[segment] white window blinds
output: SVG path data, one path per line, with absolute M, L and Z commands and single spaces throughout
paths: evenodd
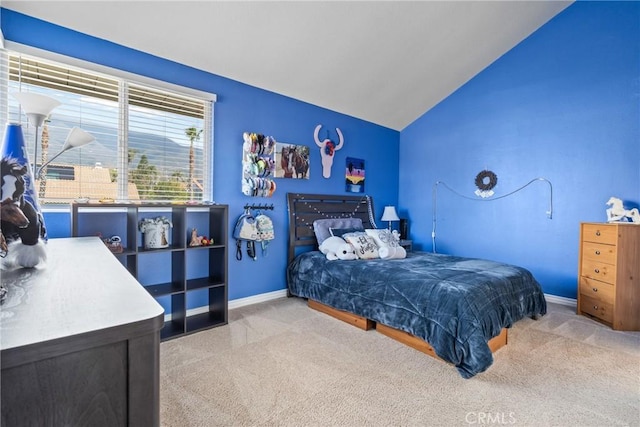
M 39 130 L 37 167 L 60 152 L 70 128 L 76 126 L 92 134 L 97 140 L 87 145 L 65 152 L 47 166 L 35 181 L 41 203 L 54 203 L 67 202 L 77 199 L 127 201 L 211 201 L 212 151 L 212 100 L 194 96 L 190 93 L 162 89 L 133 81 L 19 54 L 4 52 L 0 64 L 0 77 L 8 92 L 35 92 L 55 98 L 62 104 L 54 109 L 43 126 Z M 0 111 L 0 119 L 21 123 L 29 155 L 33 158 L 35 138 L 35 128 L 29 124 L 16 99 L 9 95 L 4 104 L 8 106 L 5 112 Z

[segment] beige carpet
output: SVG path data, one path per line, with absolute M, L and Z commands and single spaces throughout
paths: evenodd
M 229 324 L 161 344 L 161 425 L 166 426 L 456 426 L 483 425 L 544 426 L 640 426 L 640 333 L 616 332 L 576 314 L 570 307 L 549 304 L 549 313 L 538 321 L 523 319 L 509 331 L 509 344 L 495 354 L 494 363 L 487 371 L 469 380 L 462 379 L 453 367 L 394 341 L 372 330 L 366 332 L 308 308 L 302 299 L 285 298 L 230 311 Z

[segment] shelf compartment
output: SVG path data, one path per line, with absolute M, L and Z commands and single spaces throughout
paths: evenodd
M 144 219 L 153 219 L 159 217 L 164 217 L 171 221 L 172 225 L 169 229 L 167 238 L 170 244 L 170 248 L 185 248 L 185 239 L 183 235 L 184 221 L 184 208 L 178 206 L 174 207 L 159 207 L 142 207 L 138 209 L 136 221 L 136 228 L 138 228 L 140 222 Z M 139 250 L 152 250 L 167 249 L 169 248 L 147 249 L 143 249 L 143 232 L 138 232 L 136 240 Z
M 185 224 L 187 246 L 189 247 L 189 243 L 191 242 L 193 229 L 196 229 L 196 235 L 208 238 L 210 238 L 211 229 L 210 224 L 209 209 L 204 210 L 198 209 L 200 210 L 187 209 Z M 195 246 L 191 248 L 204 248 L 201 246 Z
M 151 285 L 147 285 L 143 287 L 153 296 L 156 297 L 175 294 L 177 293 L 184 292 L 183 288 L 182 283 L 178 282 L 179 283 L 173 282 L 175 283 L 166 283 Z
M 103 211 L 87 216 L 82 210 L 75 213 L 76 219 L 73 223 L 73 228 L 72 235 L 80 237 L 100 236 L 104 239 L 114 236 L 119 236 L 121 239 L 121 244 L 125 250 L 133 251 L 135 247 L 135 241 L 128 240 L 127 227 L 127 214 L 126 210 L 119 209 L 111 211 Z
M 186 317 L 186 332 L 189 333 L 227 324 L 226 320 L 221 313 L 210 312 L 200 314 Z
M 113 255 L 117 257 L 124 257 L 131 256 L 136 254 L 136 251 L 131 249 L 124 248 L 122 252 L 118 253 L 112 252 Z
M 227 287 L 223 285 L 209 288 L 203 292 L 208 302 L 208 311 L 204 313 L 188 316 L 186 319 L 186 334 L 200 329 L 204 329 L 227 324 L 228 320 L 227 299 Z M 196 291 L 186 293 L 187 299 L 187 306 L 189 306 L 189 300 L 193 297 L 197 299 L 196 295 L 202 295 L 202 290 L 194 290 Z
M 225 245 L 223 244 L 216 244 L 212 245 L 194 246 L 189 246 L 185 249 L 192 250 L 197 250 L 216 249 L 225 248 Z
M 137 279 L 144 287 L 160 285 L 171 283 L 172 288 L 182 290 L 184 285 L 184 266 L 185 262 L 184 255 L 184 251 L 166 251 L 155 250 L 146 252 L 137 256 Z
M 182 325 L 178 322 L 172 321 L 166 321 L 161 331 L 160 336 L 162 341 L 181 336 L 184 334 L 184 329 Z
M 209 277 L 211 281 L 222 283 L 227 283 L 227 278 L 226 276 L 227 272 L 227 251 L 225 246 L 220 248 L 216 248 L 209 251 Z
M 146 253 L 161 252 L 182 251 L 184 248 L 180 246 L 176 245 L 169 245 L 168 247 L 162 248 L 156 248 L 146 249 L 142 246 L 138 246 L 138 253 L 142 254 Z
M 171 295 L 170 300 L 170 308 L 165 311 L 169 311 L 171 315 L 171 320 L 166 321 L 161 331 L 161 340 L 164 340 L 180 336 L 184 334 L 186 330 L 186 324 L 185 320 L 186 310 L 186 300 L 184 292 Z
M 210 277 L 203 278 L 199 278 L 187 280 L 186 285 L 186 290 L 188 291 L 219 286 L 225 286 L 224 282 Z
M 226 276 L 226 260 L 225 256 L 226 252 L 226 247 L 219 247 L 211 246 L 198 250 L 188 251 L 186 254 L 186 281 L 188 290 L 201 288 L 225 282 Z

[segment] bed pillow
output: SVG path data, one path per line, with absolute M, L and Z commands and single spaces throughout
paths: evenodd
M 329 229 L 331 236 L 340 237 L 342 237 L 344 234 L 356 232 L 361 232 L 365 230 L 361 228 L 331 228 Z
M 364 230 L 361 218 L 336 218 L 334 219 L 321 219 L 313 221 L 313 228 L 319 246 L 326 238 L 331 237 L 330 228 L 341 229 L 351 228 L 355 229 Z
M 387 229 L 366 229 L 365 231 L 367 235 L 373 238 L 376 244 L 379 248 L 386 247 L 399 247 L 399 242 L 391 232 Z
M 357 255 L 359 259 L 372 259 L 379 258 L 378 248 L 374 240 L 363 231 L 361 232 L 356 232 L 344 234 L 342 237 L 355 248 Z
M 407 257 L 406 250 L 401 246 L 396 246 L 394 247 L 383 247 L 379 248 L 379 257 L 382 259 L 403 259 Z
M 403 247 L 399 245 L 399 240 L 396 234 L 392 233 L 387 229 L 366 229 L 365 231 L 367 235 L 373 238 L 378 247 L 378 251 L 380 259 L 397 259 L 406 258 L 406 251 Z

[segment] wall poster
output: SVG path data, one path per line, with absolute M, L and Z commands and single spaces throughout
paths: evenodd
M 297 145 L 277 142 L 275 158 L 276 163 L 275 178 L 309 179 L 310 174 L 309 159 L 309 146 Z
M 346 191 L 356 193 L 364 193 L 365 189 L 365 163 L 363 159 L 348 157 L 346 159 Z

